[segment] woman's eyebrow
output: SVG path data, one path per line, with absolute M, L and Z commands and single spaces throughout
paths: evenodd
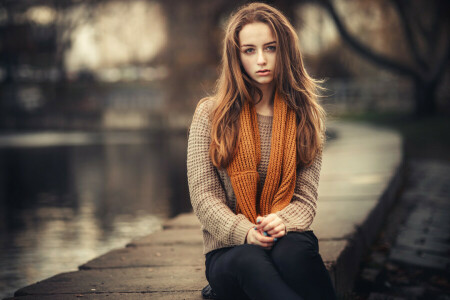
M 275 44 L 276 42 L 277 41 L 274 41 L 266 43 L 262 46 L 272 45 L 270 44 Z M 255 47 L 255 45 L 249 44 L 245 44 L 245 45 L 240 46 L 242 47 Z

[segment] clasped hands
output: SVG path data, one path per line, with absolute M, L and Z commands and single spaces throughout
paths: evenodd
M 278 238 L 283 237 L 286 233 L 286 227 L 282 220 L 274 213 L 273 213 L 263 217 L 258 215 L 257 221 L 257 225 L 249 230 L 247 234 L 246 241 L 247 244 L 253 244 L 258 245 L 266 249 L 271 249 L 273 245 L 277 240 Z

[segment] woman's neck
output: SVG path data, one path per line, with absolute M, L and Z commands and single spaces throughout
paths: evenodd
M 269 84 L 258 86 L 261 90 L 262 92 L 262 97 L 261 101 L 257 104 L 255 106 L 256 112 L 261 115 L 273 116 L 273 106 L 274 86 L 273 82 Z

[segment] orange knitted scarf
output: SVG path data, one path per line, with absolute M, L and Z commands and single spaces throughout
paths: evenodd
M 237 202 L 237 213 L 242 213 L 255 225 L 258 214 L 262 216 L 279 211 L 289 204 L 294 192 L 296 177 L 296 116 L 294 111 L 288 108 L 287 103 L 276 92 L 274 99 L 274 116 L 272 128 L 270 158 L 265 181 L 259 201 L 257 201 L 257 189 L 260 179 L 257 170 L 261 157 L 261 147 L 256 112 L 254 105 L 246 102 L 240 114 L 240 121 L 239 138 L 235 155 L 227 168 L 227 172 L 230 178 Z

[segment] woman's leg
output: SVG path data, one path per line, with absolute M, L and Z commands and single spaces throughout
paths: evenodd
M 312 230 L 305 232 L 291 232 L 277 242 L 271 252 L 271 257 L 284 280 L 300 295 L 308 300 L 322 299 L 331 300 L 336 299 L 334 288 L 327 270 L 319 253 L 318 241 Z
M 257 245 L 244 244 L 215 253 L 211 258 L 207 271 L 207 278 L 214 292 L 222 299 L 259 299 L 257 300 L 271 299 L 302 300 L 283 280 L 275 267 L 268 251 Z

